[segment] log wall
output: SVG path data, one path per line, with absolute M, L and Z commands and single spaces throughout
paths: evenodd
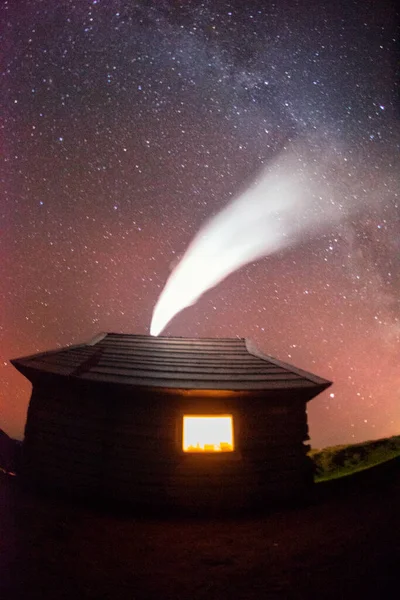
M 246 393 L 191 395 L 122 387 L 69 381 L 61 376 L 56 383 L 37 382 L 34 386 L 28 414 L 23 451 L 23 470 L 25 478 L 37 484 L 57 488 L 68 494 L 149 507 L 175 507 L 189 509 L 217 508 L 222 510 L 262 505 L 303 493 L 312 484 L 312 471 L 303 441 L 307 439 L 306 397 L 293 397 L 293 391 L 270 392 L 268 396 Z M 234 423 L 235 451 L 231 453 L 189 454 L 182 451 L 181 431 L 183 414 L 233 414 Z

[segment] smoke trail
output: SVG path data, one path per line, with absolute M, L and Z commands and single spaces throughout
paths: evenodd
M 159 298 L 153 313 L 150 331 L 152 335 L 159 335 L 175 315 L 185 308 L 193 304 L 208 290 L 217 284 L 234 271 L 248 263 L 294 244 L 306 234 L 315 235 L 325 227 L 345 217 L 345 210 L 337 186 L 331 186 L 332 176 L 331 170 L 338 165 L 327 156 L 323 159 L 308 149 L 306 153 L 298 154 L 292 149 L 278 158 L 262 175 L 257 182 L 228 205 L 218 214 L 202 227 L 189 246 L 181 261 L 172 272 Z

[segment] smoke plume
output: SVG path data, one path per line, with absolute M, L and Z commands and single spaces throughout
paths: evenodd
M 185 308 L 195 303 L 206 291 L 215 286 L 234 271 L 249 263 L 295 244 L 306 236 L 314 236 L 348 216 L 349 203 L 343 200 L 349 197 L 349 189 L 342 182 L 348 178 L 348 165 L 340 160 L 340 153 L 314 145 L 297 145 L 279 155 L 247 190 L 234 199 L 222 210 L 202 227 L 189 246 L 179 263 L 171 273 L 154 309 L 150 333 L 158 336 L 175 315 Z

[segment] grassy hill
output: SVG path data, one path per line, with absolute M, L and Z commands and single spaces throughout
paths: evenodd
M 400 455 L 400 435 L 372 441 L 367 441 L 351 445 L 341 445 L 325 448 L 321 450 L 313 449 L 308 453 L 315 465 L 315 481 L 324 481 L 337 478 L 367 469 L 396 457 Z

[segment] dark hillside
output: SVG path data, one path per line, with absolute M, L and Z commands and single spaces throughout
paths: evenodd
M 17 478 L 0 475 L 0 597 L 15 600 L 23 598 L 46 600 L 98 600 L 150 600 L 158 598 L 165 600 L 220 600 L 224 598 L 239 600 L 281 599 L 286 600 L 318 600 L 395 598 L 394 592 L 399 586 L 400 477 L 399 458 L 355 475 L 318 484 L 314 501 L 307 506 L 275 511 L 266 515 L 219 519 L 143 518 L 98 511 L 21 491 Z
M 22 443 L 9 437 L 4 431 L 0 429 L 0 470 L 8 473 L 15 474 L 18 469 L 19 456 Z

